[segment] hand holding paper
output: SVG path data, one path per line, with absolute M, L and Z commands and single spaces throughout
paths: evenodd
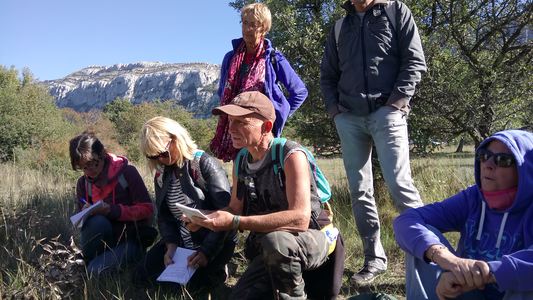
M 202 219 L 208 219 L 208 217 L 203 213 L 200 210 L 193 208 L 177 203 L 175 204 L 177 207 L 177 208 L 181 210 L 184 215 L 191 219 L 194 217 Z
M 188 282 L 196 270 L 196 268 L 190 267 L 188 265 L 188 257 L 194 254 L 197 251 L 179 247 L 176 250 L 172 259 L 174 263 L 167 266 L 157 279 L 157 281 L 162 281 L 175 282 L 184 285 Z
M 105 204 L 103 204 L 104 202 L 103 201 L 99 201 L 94 204 L 84 209 L 78 213 L 70 217 L 70 219 L 75 228 L 80 228 L 82 227 L 84 222 L 93 212 L 97 210 Z

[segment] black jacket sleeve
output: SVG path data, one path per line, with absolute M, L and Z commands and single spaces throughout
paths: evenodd
M 217 210 L 228 207 L 231 196 L 230 187 L 226 172 L 225 171 L 217 160 L 205 153 L 200 160 L 200 169 L 205 180 L 206 184 L 206 191 L 204 191 L 206 198 L 205 209 Z M 234 241 L 236 231 L 229 231 L 217 232 L 209 231 L 202 243 L 199 250 L 201 251 L 211 260 L 218 255 L 225 243 Z
M 320 85 L 323 96 L 323 100 L 328 114 L 333 117 L 340 112 L 337 105 L 339 100 L 339 95 L 337 86 L 340 78 L 340 70 L 338 64 L 337 42 L 335 39 L 334 24 L 327 39 L 323 56 L 320 68 Z

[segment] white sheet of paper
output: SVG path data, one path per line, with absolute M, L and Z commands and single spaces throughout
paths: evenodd
M 175 203 L 176 207 L 181 210 L 184 215 L 185 215 L 190 219 L 193 217 L 195 217 L 203 219 L 207 219 L 209 218 L 200 211 L 200 210 L 193 208 L 177 203 Z
M 74 215 L 69 218 L 74 226 L 75 227 L 80 228 L 82 227 L 85 220 L 89 217 L 91 212 L 102 205 L 104 201 L 99 201 L 94 204 Z
M 174 263 L 167 266 L 157 279 L 157 281 L 161 281 L 174 282 L 184 285 L 188 282 L 193 275 L 197 268 L 188 267 L 187 262 L 187 258 L 191 255 L 197 251 L 184 248 L 178 247 L 173 257 Z

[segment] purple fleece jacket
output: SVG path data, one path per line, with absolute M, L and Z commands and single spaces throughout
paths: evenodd
M 308 93 L 304 83 L 296 73 L 282 53 L 273 48 L 269 39 L 264 39 L 267 44 L 265 53 L 266 57 L 265 86 L 264 94 L 272 101 L 276 114 L 276 119 L 272 131 L 275 137 L 279 137 L 287 120 L 303 103 L 307 97 Z M 229 51 L 224 57 L 221 68 L 221 74 L 219 83 L 218 94 L 221 99 L 228 74 L 229 66 L 235 50 L 244 39 L 240 38 L 232 40 L 233 50 Z M 289 94 L 287 99 L 280 88 L 278 83 L 282 84 Z M 271 54 L 275 54 L 276 64 L 273 64 L 271 60 Z
M 486 147 L 492 140 L 499 140 L 511 150 L 515 157 L 519 180 L 517 193 L 513 205 L 505 211 L 498 211 L 490 209 L 486 204 L 480 189 L 480 163 L 476 159 L 475 166 L 475 176 L 476 184 L 443 201 L 427 205 L 419 208 L 407 210 L 394 221 L 394 229 L 397 242 L 403 250 L 419 258 L 424 260 L 424 253 L 432 244 L 441 244 L 435 234 L 427 229 L 425 225 L 430 225 L 443 232 L 461 232 L 456 254 L 461 257 L 486 261 L 489 265 L 496 279 L 499 292 L 494 288 L 485 289 L 487 298 L 492 299 L 501 298 L 501 291 L 515 291 L 520 292 L 533 291 L 533 205 L 533 134 L 525 131 L 517 130 L 509 130 L 496 133 L 482 142 L 479 147 Z

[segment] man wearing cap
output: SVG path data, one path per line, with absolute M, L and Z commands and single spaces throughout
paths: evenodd
M 208 219 L 194 219 L 192 222 L 215 231 L 234 229 L 250 231 L 245 248 L 245 255 L 250 261 L 247 269 L 232 291 L 230 299 L 269 299 L 273 298 L 294 299 L 306 299 L 305 286 L 301 271 L 316 269 L 326 261 L 328 248 L 326 237 L 312 220 L 311 216 L 312 212 L 322 216 L 316 184 L 309 170 L 308 160 L 300 145 L 288 140 L 284 147 L 284 179 L 280 180 L 273 170 L 274 165 L 270 154 L 273 138 L 272 129 L 275 118 L 275 112 L 270 100 L 260 92 L 245 92 L 236 96 L 229 104 L 215 108 L 212 114 L 217 115 L 226 114 L 229 120 L 229 129 L 234 147 L 246 153 L 240 161 L 234 161 L 232 195 L 229 207 L 207 215 Z

